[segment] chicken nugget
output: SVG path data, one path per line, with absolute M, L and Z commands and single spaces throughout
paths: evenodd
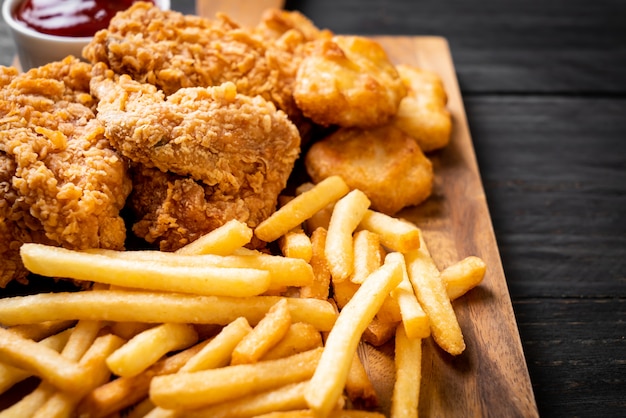
M 433 170 L 431 161 L 425 156 L 415 140 L 392 125 L 385 126 L 369 130 L 354 128 L 341 128 L 322 140 L 313 144 L 305 156 L 305 164 L 307 172 L 315 183 L 319 182 L 328 177 L 335 175 L 340 175 L 352 189 L 359 189 L 365 193 L 371 201 L 372 209 L 391 215 L 396 213 L 406 206 L 417 205 L 429 197 L 432 191 L 433 181 Z
M 389 60 L 387 54 L 380 44 L 373 40 L 358 36 L 335 36 L 330 39 L 324 39 L 311 43 L 310 50 L 298 69 L 294 91 L 294 99 L 304 115 L 320 125 L 338 125 L 342 127 L 358 127 L 365 128 L 379 126 L 388 122 L 396 113 L 401 100 L 406 94 L 406 89 L 395 68 Z
M 441 79 L 436 73 L 408 65 L 398 65 L 397 69 L 401 78 L 407 89 L 407 96 L 401 101 L 399 109 L 392 122 L 396 126 L 416 140 L 424 152 L 428 152 L 445 147 L 449 143 L 452 125 L 451 115 L 446 107 L 447 101 L 447 95 Z

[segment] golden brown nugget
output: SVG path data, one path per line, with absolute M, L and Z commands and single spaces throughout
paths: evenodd
M 351 189 L 358 189 L 364 192 L 371 201 L 372 209 L 391 215 L 405 207 L 421 203 L 431 195 L 434 175 L 431 161 L 425 156 L 415 140 L 393 126 L 388 126 L 367 130 L 352 128 L 342 128 L 320 141 L 312 145 L 305 157 L 305 164 L 308 173 L 316 184 L 329 176 L 340 175 Z
M 445 147 L 449 143 L 452 126 L 451 114 L 447 108 L 447 95 L 441 79 L 436 73 L 407 65 L 400 65 L 396 67 L 407 90 L 407 95 L 401 102 L 397 113 L 392 123 L 417 141 L 420 147 L 424 152 L 428 152 Z

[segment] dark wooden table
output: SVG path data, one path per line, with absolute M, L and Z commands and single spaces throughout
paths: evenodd
M 626 416 L 626 24 L 626 2 L 621 0 L 569 1 L 529 0 L 456 0 L 295 0 L 286 2 L 286 9 L 302 11 L 318 25 L 340 33 L 375 35 L 439 35 L 449 41 L 523 346 L 539 412 L 544 417 Z M 10 65 L 15 55 L 5 23 L 0 24 L 0 65 Z M 171 0 L 174 9 L 193 14 L 195 0 Z

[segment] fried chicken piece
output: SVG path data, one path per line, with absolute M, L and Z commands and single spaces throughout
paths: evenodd
M 235 195 L 222 194 L 219 189 L 194 180 L 190 178 L 152 168 L 136 165 L 132 171 L 134 187 L 129 200 L 129 205 L 137 219 L 133 226 L 134 234 L 148 242 L 156 244 L 161 251 L 173 251 L 222 225 L 232 218 L 246 223 L 253 228 L 270 215 L 275 209 L 275 202 L 270 195 L 256 192 L 251 189 L 246 189 Z M 265 244 L 255 240 L 250 244 L 254 247 L 260 247 Z
M 403 82 L 407 89 L 407 96 L 401 101 L 399 109 L 392 122 L 396 126 L 416 140 L 424 152 L 430 152 L 444 147 L 449 143 L 452 126 L 451 115 L 447 108 L 447 95 L 440 77 L 434 72 L 407 65 L 398 65 L 397 69 Z
M 301 116 L 292 96 L 296 68 L 283 57 L 285 51 L 279 49 L 251 29 L 241 27 L 226 15 L 220 13 L 215 20 L 163 10 L 147 3 L 136 3 L 127 10 L 119 13 L 113 18 L 107 30 L 99 31 L 89 45 L 84 48 L 83 56 L 92 63 L 102 62 L 118 74 L 127 74 L 138 81 L 155 85 L 168 96 L 181 88 L 216 86 L 228 81 L 235 83 L 239 92 L 249 96 L 259 95 L 273 103 L 295 120 Z
M 284 113 L 259 96 L 249 97 L 237 93 L 235 85 L 229 82 L 219 86 L 203 88 L 184 88 L 167 97 L 153 85 L 136 82 L 126 75 L 116 76 L 101 63 L 95 65 L 91 82 L 92 92 L 99 99 L 97 120 L 102 123 L 106 136 L 114 147 L 135 163 L 161 171 L 139 169 L 134 182 L 133 204 L 142 221 L 134 229 L 137 234 L 150 242 L 159 241 L 162 249 L 175 249 L 231 219 L 235 218 L 254 226 L 274 211 L 278 195 L 284 188 L 300 152 L 300 137 L 297 129 Z
M 358 36 L 338 36 L 309 44 L 310 51 L 303 60 L 297 72 L 294 97 L 298 106 L 306 117 L 321 125 L 338 125 L 344 127 L 355 127 L 368 128 L 382 125 L 388 122 L 396 113 L 400 102 L 406 94 L 406 89 L 395 68 L 389 60 L 382 46 L 374 40 Z
M 406 206 L 417 205 L 429 197 L 432 191 L 434 175 L 431 161 L 423 153 L 414 139 L 391 125 L 368 130 L 353 128 L 341 128 L 322 140 L 313 144 L 305 156 L 305 164 L 307 172 L 315 183 L 334 175 L 340 175 L 352 189 L 359 189 L 365 193 L 371 201 L 372 209 L 391 215 L 396 213 Z
M 123 249 L 126 236 L 125 224 L 119 214 L 131 189 L 131 183 L 121 156 L 113 150 L 104 136 L 104 130 L 95 118 L 95 100 L 89 93 L 91 65 L 70 57 L 62 61 L 49 64 L 19 75 L 15 68 L 0 67 L 0 158 L 2 169 L 0 180 L 0 233 L 2 240 L 0 247 L 1 287 L 13 279 L 22 279 L 26 276 L 17 253 L 22 242 L 38 242 L 57 245 L 73 249 L 98 248 Z

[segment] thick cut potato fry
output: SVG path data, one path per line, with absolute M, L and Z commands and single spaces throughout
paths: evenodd
M 258 361 L 265 353 L 274 346 L 284 337 L 292 323 L 287 300 L 283 298 L 277 302 L 259 322 L 240 342 L 232 352 L 231 365 L 254 363 Z
M 63 277 L 142 289 L 188 292 L 192 291 L 197 294 L 208 295 L 235 296 L 241 297 L 257 295 L 266 291 L 270 285 L 270 276 L 267 271 L 255 269 L 184 266 L 175 266 L 139 260 L 116 259 L 99 254 L 69 250 L 63 248 L 34 244 L 24 244 L 19 251 L 25 266 L 33 273 L 51 277 Z
M 340 281 L 348 279 L 354 268 L 353 261 L 354 257 L 353 238 L 352 234 L 360 223 L 362 218 L 368 209 L 370 202 L 366 195 L 362 192 L 358 190 L 353 190 L 338 201 L 335 205 L 331 218 L 327 233 L 325 252 L 327 258 L 333 281 Z
M 375 270 L 379 268 L 382 264 L 384 256 L 383 252 L 381 251 L 379 235 L 366 230 L 356 231 L 353 238 L 354 258 L 354 265 L 352 274 L 350 276 L 350 280 L 354 283 L 360 284 Z
M 242 339 L 253 330 L 245 318 L 241 317 L 235 320 L 222 329 L 205 347 L 185 364 L 180 370 L 180 372 L 191 372 L 222 367 L 229 364 L 233 351 Z
M 50 397 L 42 407 L 38 409 L 32 418 L 59 418 L 71 416 L 75 407 L 86 393 L 109 380 L 111 374 L 105 362 L 107 357 L 124 343 L 124 340 L 112 334 L 107 334 L 97 338 L 81 358 L 79 364 L 87 370 L 88 379 L 85 380 L 80 390 L 72 392 L 67 392 L 59 391 Z
M 397 301 L 401 312 L 402 324 L 408 337 L 412 339 L 417 338 L 425 338 L 430 336 L 430 323 L 428 317 L 419 303 L 415 294 L 408 275 L 405 260 L 403 260 L 403 281 L 391 292 L 391 296 Z
M 205 347 L 208 341 L 204 341 L 190 348 L 158 362 L 139 375 L 128 378 L 121 377 L 104 384 L 91 391 L 81 402 L 77 409 L 77 415 L 98 418 L 107 417 L 136 403 L 148 395 L 150 382 L 154 376 L 175 373 L 183 367 L 188 361 Z
M 287 357 L 292 355 L 319 347 L 323 345 L 321 333 L 310 324 L 302 322 L 296 322 L 291 325 L 282 339 L 273 347 L 260 358 L 264 361 Z
M 315 213 L 341 198 L 349 192 L 349 189 L 345 182 L 339 176 L 332 176 L 317 184 L 311 189 L 297 196 L 275 212 L 268 218 L 256 227 L 254 233 L 261 241 L 272 242 L 309 218 Z
M 81 367 L 74 361 L 63 356 L 51 348 L 46 347 L 28 339 L 25 339 L 5 329 L 0 327 L 0 360 L 10 365 L 29 371 L 47 381 L 56 387 L 68 391 L 75 391 L 80 389 L 81 383 L 86 377 L 87 371 Z
M 191 325 L 171 323 L 167 323 L 146 330 L 137 335 L 113 353 L 106 359 L 106 363 L 111 371 L 117 376 L 130 377 L 137 375 L 152 365 L 168 352 L 178 350 L 189 347 L 197 342 L 198 336 L 195 330 Z
M 232 254 L 236 249 L 240 248 L 249 243 L 253 235 L 252 229 L 242 222 L 234 219 L 227 222 L 223 225 L 175 251 L 177 254 L 193 255 L 204 254 L 227 255 Z
M 486 265 L 484 261 L 478 257 L 474 256 L 469 256 L 448 267 L 441 272 L 441 278 L 444 283 L 448 297 L 453 300 L 463 295 L 482 282 L 486 271 Z
M 153 379 L 150 386 L 150 397 L 156 405 L 166 409 L 196 409 L 275 388 L 291 383 L 301 382 L 310 378 L 314 372 L 322 352 L 322 347 L 282 359 L 265 361 L 252 364 L 244 364 L 197 372 L 159 376 Z
M 370 408 L 374 408 L 379 405 L 378 395 L 357 353 L 355 353 L 346 379 L 345 390 L 348 397 L 353 404 L 358 403 Z
M 38 341 L 68 329 L 74 326 L 76 321 L 47 321 L 31 324 L 22 324 L 13 326 L 8 329 L 24 338 L 30 339 Z
M 0 362 L 0 395 L 17 383 L 33 375 L 29 372 Z M 52 335 L 37 342 L 58 352 L 60 352 L 64 346 L 66 344 L 73 329 L 67 329 L 59 333 Z
M 422 240 L 420 249 L 405 254 L 408 274 L 415 293 L 420 304 L 428 316 L 430 323 L 432 336 L 439 346 L 447 352 L 453 355 L 458 355 L 464 351 L 465 345 L 462 332 L 444 285 L 439 271 L 429 254 L 424 241 Z
M 131 260 L 139 260 L 150 262 L 162 263 L 174 266 L 201 267 L 211 266 L 225 268 L 236 268 L 265 270 L 270 273 L 271 288 L 278 288 L 286 286 L 304 286 L 310 284 L 313 280 L 312 268 L 307 262 L 301 259 L 270 255 L 257 251 L 240 248 L 231 255 L 221 256 L 209 254 L 192 256 L 156 251 L 116 251 L 103 249 L 87 250 L 92 253 L 105 255 L 110 257 Z
M 285 385 L 275 389 L 255 394 L 245 396 L 204 408 L 191 411 L 182 411 L 174 412 L 168 415 L 158 415 L 159 418 L 171 417 L 200 418 L 221 418 L 236 417 L 241 418 L 254 417 L 274 411 L 290 410 L 306 408 L 306 402 L 304 398 L 304 392 L 308 381 Z M 145 418 L 158 418 L 151 415 Z
M 386 418 L 383 414 L 378 412 L 355 410 L 333 410 L 325 417 L 330 418 Z M 279 411 L 257 416 L 256 418 L 319 418 L 315 411 L 309 410 L 299 410 L 297 411 L 287 411 L 283 412 Z
M 327 232 L 325 228 L 316 228 L 311 235 L 312 251 L 312 256 L 310 262 L 313 271 L 314 279 L 312 284 L 300 288 L 300 296 L 304 298 L 315 298 L 324 300 L 328 299 L 330 287 L 331 275 L 325 255 L 325 247 Z
M 395 330 L 398 322 L 388 322 L 380 320 L 377 316 L 370 323 L 363 333 L 362 338 L 365 341 L 375 346 L 380 346 L 392 339 L 395 334 Z
M 247 298 L 241 298 L 146 292 L 140 291 L 89 291 L 30 295 L 26 296 L 0 299 L 0 321 L 5 325 L 12 325 L 22 323 L 36 323 L 50 318 L 61 319 L 96 319 L 112 321 L 133 321 L 151 323 L 161 323 L 165 317 L 172 323 L 193 323 L 226 325 L 239 317 L 245 317 L 251 325 L 256 325 L 264 315 L 281 297 L 277 296 L 259 296 Z M 333 307 L 329 302 L 317 299 L 288 298 L 291 317 L 294 322 L 309 322 L 321 331 L 331 330 L 337 316 Z
M 392 395 L 391 412 L 390 416 L 393 418 L 417 418 L 421 377 L 422 340 L 418 338 L 412 339 L 407 336 L 404 328 L 400 325 L 397 330 L 395 341 L 395 358 L 394 356 L 396 375 Z
M 101 323 L 97 321 L 79 321 L 73 329 L 71 329 L 71 334 L 58 357 L 62 360 L 66 360 L 82 369 L 81 374 L 73 376 L 75 380 L 74 385 L 78 388 L 70 393 L 80 393 L 79 387 L 84 387 L 93 371 L 83 368 L 84 364 L 78 364 L 78 362 L 93 345 L 97 337 L 101 327 Z M 6 415 L 19 417 L 24 416 L 34 416 L 57 391 L 49 375 L 45 375 L 45 368 L 40 376 L 44 379 L 36 389 L 6 411 L 3 411 L 0 416 Z M 44 361 L 52 362 L 49 367 L 55 367 L 54 361 L 61 361 L 53 357 L 48 359 L 41 359 Z M 45 351 L 39 354 L 46 355 Z M 26 341 L 32 343 L 32 341 L 27 339 Z
M 390 291 L 398 285 L 402 279 L 401 253 L 389 253 L 385 259 L 385 263 L 364 282 L 351 300 L 341 311 L 335 325 L 328 335 L 322 357 L 305 394 L 308 406 L 320 416 L 327 416 L 337 402 L 343 390 L 352 361 L 362 334 L 374 317 Z
M 306 220 L 304 224 L 308 232 L 311 233 L 318 228 L 328 229 L 328 227 L 334 206 L 334 202 L 333 202 L 318 211 Z M 296 195 L 301 194 L 309 190 L 315 186 L 314 183 L 308 182 L 302 184 L 296 188 Z
M 378 234 L 382 245 L 390 250 L 404 253 L 418 249 L 420 245 L 420 231 L 415 225 L 407 221 L 372 210 L 368 210 L 364 216 L 359 226 L 359 229 L 365 229 Z
M 279 238 L 279 246 L 283 255 L 289 258 L 297 258 L 309 262 L 312 255 L 312 247 L 311 240 L 307 234 L 303 231 L 301 227 L 296 227 Z

